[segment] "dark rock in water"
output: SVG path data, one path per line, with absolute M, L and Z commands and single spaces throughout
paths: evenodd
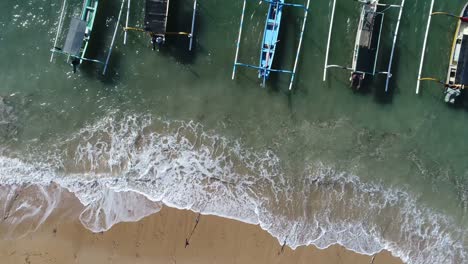
M 7 142 L 14 139 L 16 136 L 18 132 L 18 130 L 16 122 L 17 121 L 17 117 L 14 112 L 14 108 L 5 100 L 5 98 L 0 96 L 0 142 Z

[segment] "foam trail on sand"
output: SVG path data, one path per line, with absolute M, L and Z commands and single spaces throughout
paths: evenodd
M 14 186 L 32 185 L 47 186 L 52 182 L 72 192 L 85 207 L 79 216 L 83 225 L 94 232 L 105 231 L 120 221 L 135 221 L 160 210 L 162 203 L 172 207 L 221 216 L 259 225 L 283 243 L 286 239 L 288 246 L 295 247 L 312 244 L 322 248 L 338 243 L 358 253 L 371 254 L 387 249 L 407 263 L 461 263 L 467 259 L 467 240 L 465 231 L 449 218 L 424 207 L 406 190 L 385 187 L 380 184 L 363 182 L 356 176 L 334 170 L 332 166 L 316 163 L 305 168 L 303 175 L 288 175 L 281 166 L 281 160 L 271 151 L 260 152 L 247 149 L 238 143 L 205 131 L 202 126 L 193 122 L 166 121 L 152 118 L 147 115 L 121 115 L 113 113 L 67 138 L 57 141 L 54 151 L 45 156 L 42 152 L 34 155 L 27 161 L 5 156 L 0 157 L 0 184 Z M 53 200 L 61 197 L 45 192 L 40 192 L 45 197 L 42 209 L 19 215 L 29 215 L 54 209 Z M 5 199 L 11 201 L 14 194 L 10 191 Z M 43 214 L 39 219 L 45 219 L 49 213 Z M 47 156 L 43 161 L 37 157 Z

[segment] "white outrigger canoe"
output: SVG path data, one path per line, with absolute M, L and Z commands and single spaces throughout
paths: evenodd
M 434 0 L 432 0 L 429 13 L 429 17 L 423 46 L 416 90 L 416 94 L 419 94 L 420 88 L 420 81 L 423 80 L 435 81 L 445 86 L 445 95 L 444 99 L 446 103 L 452 104 L 456 104 L 458 98 L 460 98 L 465 87 L 468 87 L 468 3 L 465 4 L 459 16 L 444 12 L 433 12 Z M 431 21 L 431 17 L 434 15 L 447 15 L 458 19 L 457 27 L 455 32 L 449 60 L 449 64 L 447 74 L 445 81 L 442 81 L 435 78 L 421 78 L 422 69 L 423 69 L 426 45 Z
M 464 18 L 468 17 L 468 2 L 464 7 L 460 15 L 460 18 L 458 22 L 457 29 L 455 33 L 450 57 L 448 70 L 446 80 L 445 101 L 449 103 L 455 103 L 457 97 L 461 96 L 461 90 L 465 88 L 465 85 L 468 85 L 468 22 Z
M 401 5 L 389 4 L 383 4 L 376 0 L 357 0 L 362 6 L 355 42 L 352 64 L 350 67 L 328 63 L 331 40 L 336 2 L 338 0 L 333 0 L 333 2 L 326 53 L 323 78 L 326 82 L 327 72 L 329 68 L 339 68 L 347 70 L 351 72 L 350 82 L 353 89 L 359 89 L 363 81 L 367 75 L 373 76 L 377 74 L 382 74 L 386 75 L 385 91 L 388 92 L 390 80 L 392 76 L 391 70 L 398 33 L 400 23 L 405 2 L 405 0 L 401 0 Z M 389 62 L 386 69 L 382 71 L 377 71 L 377 60 L 379 56 L 381 36 L 385 12 L 391 8 L 398 8 L 399 12 L 396 27 L 393 33 L 393 42 L 390 54 Z

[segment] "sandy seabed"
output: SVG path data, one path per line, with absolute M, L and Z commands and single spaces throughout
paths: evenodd
M 35 231 L 19 239 L 5 240 L 0 240 L 0 263 L 5 264 L 25 263 L 30 264 L 74 263 L 93 264 L 111 263 L 120 264 L 133 263 L 137 264 L 162 263 L 174 264 L 193 263 L 232 263 L 249 264 L 291 263 L 370 264 L 402 264 L 401 260 L 384 251 L 374 256 L 367 256 L 354 253 L 340 246 L 332 246 L 324 250 L 320 250 L 312 246 L 303 247 L 293 250 L 286 246 L 282 247 L 275 238 L 257 226 L 215 216 L 199 215 L 191 211 L 175 209 L 164 207 L 161 211 L 137 222 L 125 223 L 120 223 L 114 226 L 108 231 L 100 233 L 93 233 L 83 227 L 76 217 L 72 217 L 68 214 L 54 214 L 42 225 Z M 189 245 L 185 246 L 188 239 Z

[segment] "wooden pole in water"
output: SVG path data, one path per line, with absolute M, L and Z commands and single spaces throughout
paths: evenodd
M 126 45 L 127 39 L 127 30 L 126 30 L 128 27 L 129 20 L 129 16 L 131 5 L 131 0 L 128 0 L 127 10 L 126 19 L 126 23 L 125 28 L 126 28 L 124 32 L 124 45 Z
M 194 32 L 195 22 L 196 16 L 197 0 L 194 0 L 193 13 L 192 19 L 191 32 L 189 37 L 190 37 L 189 47 L 189 51 L 193 50 L 192 49 L 193 44 Z
M 55 37 L 53 49 L 55 49 L 55 48 L 57 44 L 59 35 L 61 31 L 63 20 L 65 10 L 66 2 L 68 0 L 64 0 L 63 3 L 61 12 L 60 16 L 59 23 L 57 30 L 56 37 Z M 53 51 L 51 55 L 50 62 L 52 62 L 53 61 L 54 53 Z
M 420 83 L 423 65 L 424 61 L 425 53 L 427 42 L 428 35 L 431 21 L 433 8 L 434 4 L 434 0 L 432 0 L 431 3 L 429 14 L 428 21 L 426 28 L 426 30 L 423 44 L 423 48 L 422 50 L 420 63 L 418 75 L 416 90 L 416 94 L 419 94 L 420 87 Z
M 292 90 L 292 88 L 294 80 L 298 62 L 302 45 L 303 37 L 307 20 L 309 10 L 310 0 L 307 0 L 307 4 L 306 5 L 304 14 L 304 18 L 301 31 L 300 38 L 298 46 L 297 52 L 292 74 L 290 83 L 289 88 L 289 90 Z
M 336 4 L 336 0 L 333 1 L 331 19 L 329 31 L 327 45 L 325 61 L 324 69 L 323 80 L 324 81 L 326 80 L 328 64 L 329 52 L 330 45 L 334 19 L 335 8 Z
M 244 0 L 243 5 L 242 13 L 241 17 L 240 26 L 237 43 L 235 58 L 232 75 L 232 79 L 234 79 L 235 76 L 237 63 L 240 46 L 241 37 L 243 25 L 245 11 L 246 5 L 246 0 Z
M 116 21 L 116 26 L 114 32 L 111 44 L 106 61 L 104 67 L 102 74 L 105 75 L 112 51 L 116 36 L 122 13 L 124 6 L 125 0 L 122 0 L 121 6 L 117 22 Z
M 392 63 L 397 39 L 400 23 L 402 15 L 405 2 L 405 0 L 402 0 L 400 7 L 400 10 L 396 27 L 394 35 L 392 48 L 391 52 L 390 59 L 387 72 L 387 78 L 386 82 L 385 91 L 386 93 L 388 90 L 389 84 L 391 76 Z

